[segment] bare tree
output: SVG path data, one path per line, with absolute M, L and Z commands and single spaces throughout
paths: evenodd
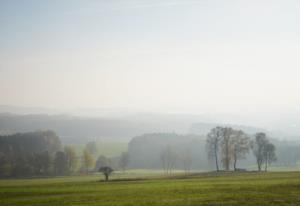
M 256 133 L 255 135 L 255 139 L 256 140 L 252 141 L 251 146 L 253 153 L 256 158 L 256 162 L 258 167 L 258 171 L 261 171 L 261 167 L 264 161 L 265 157 L 265 148 L 268 143 L 268 140 L 265 133 Z
M 230 166 L 233 162 L 233 164 L 235 171 L 238 159 L 246 158 L 244 157 L 249 151 L 249 139 L 243 131 L 239 130 L 235 130 L 229 127 L 216 127 L 211 130 L 207 135 L 206 146 L 209 158 L 214 158 L 216 166 L 217 171 L 219 171 L 218 159 L 219 151 L 221 149 L 221 154 L 220 158 L 222 163 L 225 170 L 230 170 Z
M 210 159 L 214 159 L 215 161 L 216 166 L 216 170 L 219 171 L 219 167 L 218 160 L 219 149 L 220 143 L 223 137 L 223 128 L 219 127 L 218 127 L 211 129 L 211 131 L 207 134 L 206 145 L 206 149 L 208 154 L 208 158 Z
M 265 171 L 267 171 L 268 165 L 269 165 L 273 162 L 276 161 L 277 157 L 276 159 L 275 149 L 275 145 L 269 142 L 265 145 L 264 150 L 264 154 L 263 152 L 264 157 L 265 167 Z
M 185 173 L 189 173 L 191 169 L 192 161 L 192 159 L 191 154 L 189 150 L 186 150 L 181 156 L 181 161 L 182 159 L 183 166 Z
M 160 158 L 162 165 L 162 167 L 165 173 L 169 173 L 166 171 L 168 171 L 167 166 L 167 155 L 165 149 L 161 151 Z
M 222 128 L 223 132 L 221 133 L 222 135 L 221 147 L 222 157 L 221 161 L 222 161 L 224 169 L 228 171 L 229 169 L 230 171 L 230 165 L 233 159 L 233 143 L 232 145 L 233 136 L 235 132 L 236 131 L 229 127 Z
M 167 147 L 163 149 L 160 156 L 164 171 L 165 171 L 165 173 L 169 174 L 171 173 L 173 168 L 174 168 L 176 163 L 177 155 L 173 149 L 172 150 L 171 146 L 167 146 Z
M 231 142 L 233 145 L 233 162 L 235 172 L 237 169 L 237 162 L 239 159 L 243 159 L 246 158 L 246 154 L 249 152 L 250 142 L 249 138 L 243 131 L 239 130 L 237 131 L 235 131 L 233 136 Z

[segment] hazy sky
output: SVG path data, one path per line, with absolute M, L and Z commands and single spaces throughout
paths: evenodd
M 0 105 L 11 105 L 65 108 L 73 107 L 126 108 L 151 111 L 186 112 L 202 113 L 206 112 L 249 113 L 265 110 L 275 111 L 284 110 L 300 110 L 300 1 L 253 0 L 249 1 L 178 0 L 103 0 L 96 1 L 72 0 L 26 1 L 0 0 Z

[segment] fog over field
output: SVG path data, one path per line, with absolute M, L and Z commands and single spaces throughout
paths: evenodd
M 124 109 L 115 109 L 111 108 L 107 109 L 96 108 L 88 109 L 73 109 L 65 110 L 29 107 L 4 106 L 0 106 L 0 130 L 1 134 L 28 131 L 43 129 L 53 129 L 63 136 L 71 136 L 83 138 L 83 142 L 89 139 L 107 139 L 111 138 L 119 140 L 128 140 L 137 135 L 154 132 L 175 132 L 181 134 L 196 133 L 205 134 L 213 127 L 219 125 L 235 126 L 252 133 L 259 131 L 263 131 L 267 132 L 275 138 L 282 140 L 293 140 L 300 141 L 300 119 L 298 113 L 282 113 L 256 114 L 249 115 L 243 114 L 211 113 L 196 114 L 174 113 L 163 113 L 147 112 Z M 68 127 L 69 131 L 65 133 L 64 127 Z M 86 130 L 84 132 L 77 130 Z M 69 127 L 73 124 L 72 129 Z M 52 123 L 56 121 L 56 125 Z

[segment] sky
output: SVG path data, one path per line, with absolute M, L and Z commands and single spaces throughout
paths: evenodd
M 238 114 L 242 113 L 249 114 L 256 112 L 300 111 L 300 63 L 299 59 L 300 41 L 300 2 L 296 0 L 259 0 L 246 1 L 230 0 L 226 1 L 212 0 L 106 0 L 91 1 L 75 0 L 30 1 L 0 0 L 0 105 L 8 105 L 32 107 L 67 108 L 123 108 L 146 111 L 192 113 L 198 114 L 210 112 Z

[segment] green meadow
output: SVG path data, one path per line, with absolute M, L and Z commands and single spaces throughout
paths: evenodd
M 92 205 L 111 206 L 116 205 L 125 206 L 134 205 L 161 206 L 170 205 L 186 206 L 184 205 L 197 206 L 202 205 L 209 206 L 226 205 L 230 206 L 235 205 L 253 205 L 260 206 L 264 205 L 268 206 L 275 205 L 300 205 L 300 172 L 280 172 L 258 173 L 254 172 L 244 173 L 195 173 L 187 175 L 180 173 L 176 173 L 170 176 L 161 175 L 159 172 L 139 171 L 132 171 L 125 173 L 115 173 L 110 182 L 103 182 L 101 174 L 85 176 L 59 177 L 54 178 L 34 179 L 0 180 L 0 205 L 5 206 L 9 205 L 14 206 L 49 206 L 62 206 L 66 205 L 75 206 Z

